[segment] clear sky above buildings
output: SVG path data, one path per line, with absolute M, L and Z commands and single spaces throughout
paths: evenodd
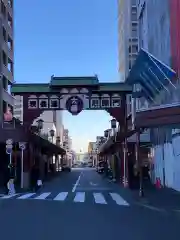
M 29 1 L 17 0 L 15 2 L 15 80 L 18 82 L 48 82 L 52 73 L 56 76 L 81 76 L 98 74 L 100 81 L 119 81 L 118 73 L 117 34 L 117 0 L 74 0 L 33 0 Z M 96 111 L 84 111 L 76 118 L 65 112 L 63 118 L 65 127 L 69 128 L 70 134 L 73 140 L 73 148 L 78 151 L 81 147 L 86 152 L 88 140 L 93 141 L 97 135 L 102 135 L 104 130 L 110 126 L 109 122 L 110 118 L 106 112 Z

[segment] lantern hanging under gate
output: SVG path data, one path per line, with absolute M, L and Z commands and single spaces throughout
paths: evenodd
M 114 129 L 116 128 L 116 119 L 112 119 L 111 122 L 111 128 Z

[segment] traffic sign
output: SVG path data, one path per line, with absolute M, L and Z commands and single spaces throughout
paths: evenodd
M 21 148 L 21 150 L 25 150 L 26 146 L 27 145 L 23 142 L 19 142 L 19 148 Z
M 13 144 L 13 140 L 11 139 L 7 139 L 6 141 L 6 145 L 10 145 Z
M 12 148 L 6 148 L 6 152 L 7 154 L 11 154 L 12 152 Z
M 12 149 L 13 147 L 13 145 L 11 144 L 7 145 L 6 144 L 6 149 Z

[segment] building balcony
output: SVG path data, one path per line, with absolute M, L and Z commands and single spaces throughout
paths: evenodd
M 13 27 L 9 25 L 8 20 L 8 19 L 4 17 L 2 13 L 1 12 L 0 16 L 2 20 L 2 25 L 6 30 L 10 38 L 13 39 Z
M 3 89 L 2 93 L 2 97 L 5 102 L 12 106 L 14 106 L 14 104 L 15 98 L 4 89 Z
M 7 80 L 8 78 L 8 82 L 9 80 L 12 84 L 14 82 L 14 78 L 12 72 L 8 70 L 10 69 L 6 68 L 8 67 L 4 65 L 2 67 L 2 73 L 6 78 Z
M 13 6 L 11 6 L 8 2 L 8 0 L 5 0 L 5 3 L 7 3 L 6 6 L 7 6 L 7 10 L 10 16 L 13 18 Z M 13 5 L 13 4 L 12 3 L 12 5 Z
M 14 53 L 12 49 L 10 49 L 7 43 L 8 42 L 3 41 L 2 48 L 2 49 L 7 55 L 11 60 L 13 63 L 14 59 Z

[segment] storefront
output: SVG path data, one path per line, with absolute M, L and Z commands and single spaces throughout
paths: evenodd
M 0 169 L 0 174 L 1 176 L 0 183 L 2 187 L 7 178 L 10 161 L 15 169 L 15 174 L 16 182 L 19 186 L 21 182 L 21 178 L 23 178 L 23 188 L 28 188 L 30 183 L 31 175 L 31 169 L 34 164 L 38 160 L 39 167 L 41 172 L 44 172 L 45 164 L 45 160 L 50 159 L 54 156 L 62 155 L 66 154 L 65 150 L 53 144 L 47 140 L 34 133 L 30 130 L 28 130 L 22 125 L 13 118 L 13 121 L 8 123 L 6 127 L 0 129 L 0 150 L 1 154 Z M 10 158 L 10 154 L 6 154 L 6 141 L 10 138 L 12 142 L 12 146 L 11 161 Z M 22 154 L 22 150 L 19 145 L 19 143 L 22 143 L 26 146 L 23 150 L 23 156 Z M 23 177 L 22 175 L 22 168 L 21 170 L 22 164 L 23 159 Z
M 179 134 L 180 118 L 180 103 L 177 97 L 179 91 L 176 86 L 176 74 L 172 69 L 165 65 L 153 56 L 143 50 L 141 50 L 127 80 L 127 83 L 132 84 L 134 90 L 132 103 L 134 111 L 132 113 L 133 127 L 137 129 L 150 129 L 150 134 L 152 146 L 150 155 L 151 161 L 151 179 L 155 184 L 160 183 L 160 185 L 172 188 L 180 191 L 180 177 L 179 150 L 180 138 Z

